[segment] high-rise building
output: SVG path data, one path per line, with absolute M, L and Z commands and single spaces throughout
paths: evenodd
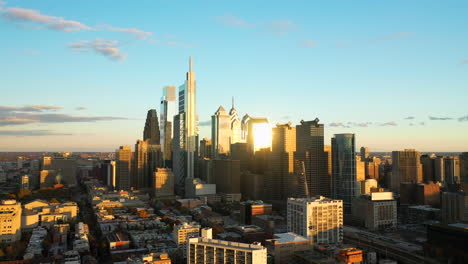
M 248 147 L 249 151 L 253 153 L 257 151 L 262 149 L 271 147 L 271 128 L 267 118 L 259 117 L 250 117 L 247 113 L 243 118 L 241 123 L 242 129 L 242 140 L 246 142 Z
M 130 190 L 131 184 L 131 170 L 132 152 L 130 146 L 120 146 L 116 151 L 116 187 L 120 190 Z
M 172 164 L 168 164 L 172 159 L 172 150 L 173 128 L 173 117 L 177 114 L 176 91 L 176 86 L 167 86 L 163 88 L 163 94 L 161 98 L 160 111 L 160 142 L 164 160 L 165 166 L 172 166 Z
M 285 200 L 293 194 L 292 185 L 292 175 L 294 172 L 294 153 L 296 150 L 296 127 L 291 126 L 290 122 L 285 124 L 277 124 L 272 130 L 272 151 L 270 157 L 270 161 L 269 170 L 271 174 L 267 184 L 268 191 L 270 194 L 270 198 L 274 200 Z
M 207 182 L 210 183 L 216 183 L 216 188 L 218 193 L 233 194 L 240 194 L 240 160 L 222 159 L 214 159 L 212 162 L 212 174 L 215 182 Z
M 171 169 L 165 168 L 158 168 L 154 173 L 154 189 L 155 197 L 159 198 L 160 197 L 170 196 L 174 196 L 174 175 Z
M 428 155 L 421 155 L 421 162 L 423 174 L 423 178 L 424 182 L 434 181 L 435 179 L 434 170 L 435 162 L 433 158 L 432 158 Z
M 249 169 L 251 161 L 253 154 L 249 150 L 247 143 L 237 142 L 239 143 L 232 144 L 230 148 L 231 150 L 231 158 L 235 160 L 240 160 L 241 172 Z
M 462 187 L 464 190 L 468 190 L 468 152 L 464 152 L 459 155 L 460 162 L 460 180 Z
M 332 149 L 331 145 L 325 145 L 324 148 L 324 150 L 327 156 L 327 170 L 328 178 L 330 179 L 330 183 L 331 185 L 332 173 Z M 331 188 L 330 189 L 331 191 Z M 331 195 L 331 192 L 330 193 Z
M 317 119 L 310 121 L 301 121 L 301 124 L 296 126 L 296 152 L 294 153 L 295 165 L 295 174 L 304 174 L 306 179 L 310 196 L 318 196 L 316 195 L 330 196 L 330 179 L 328 175 L 328 155 L 325 151 L 324 144 L 324 125 L 319 123 L 318 117 Z
M 230 117 L 230 123 L 231 133 L 230 144 L 234 144 L 240 142 L 242 142 L 242 131 L 240 117 L 239 119 L 238 113 L 234 106 L 234 96 L 232 99 L 232 106 L 229 113 Z
M 442 156 L 438 156 L 434 158 L 434 180 L 437 182 L 444 182 L 445 180 L 445 176 L 444 161 L 444 157 Z
M 392 151 L 392 175 L 390 181 L 390 189 L 395 192 L 399 192 L 401 183 L 415 183 L 422 182 L 422 167 L 420 161 L 420 153 L 413 149 L 406 149 L 403 151 Z
M 288 232 L 292 232 L 308 238 L 315 244 L 328 244 L 341 243 L 343 240 L 343 201 L 339 200 L 335 200 L 321 196 L 317 196 L 316 198 L 289 198 L 287 202 L 287 222 Z
M 199 237 L 189 239 L 189 245 L 187 255 L 187 264 L 194 264 L 217 263 L 223 264 L 232 263 L 257 264 L 267 264 L 267 249 L 258 242 L 251 244 L 242 243 Z
M 218 158 L 222 155 L 228 155 L 230 151 L 231 129 L 231 117 L 221 105 L 212 117 L 211 124 L 212 134 L 212 144 L 214 157 Z
M 207 158 L 211 159 L 213 157 L 212 152 L 212 142 L 210 139 L 204 138 L 200 141 L 200 150 L 199 154 L 201 158 Z
M 461 191 L 459 192 L 446 192 L 442 193 L 442 200 L 441 209 L 442 219 L 444 223 L 468 222 L 468 193 Z
M 173 160 L 173 169 L 175 176 L 175 183 L 178 187 L 178 190 L 184 190 L 186 180 L 190 184 L 193 180 L 195 172 L 195 158 L 197 157 L 198 147 L 198 117 L 196 113 L 196 90 L 195 73 L 193 72 L 192 61 L 192 57 L 190 57 L 189 70 L 187 73 L 185 83 L 179 87 L 179 114 L 174 117 Z
M 365 172 L 366 172 L 365 168 L 366 162 L 363 160 L 362 160 L 360 155 L 357 155 L 356 158 L 356 178 L 358 182 L 364 181 L 366 179 L 366 175 Z
M 460 183 L 460 162 L 459 157 L 455 156 L 450 156 L 452 157 L 445 157 L 444 160 L 444 167 L 445 183 L 450 184 L 456 184 Z
M 3 244 L 9 244 L 21 240 L 21 220 L 22 210 L 21 203 L 14 200 L 2 200 L 0 203 L 0 242 Z
M 392 192 L 376 192 L 369 194 L 364 194 L 353 199 L 353 203 L 352 210 L 354 218 L 359 221 L 368 229 L 373 231 L 376 230 L 380 230 L 390 228 L 396 228 L 397 224 L 397 202 L 394 200 Z
M 351 214 L 352 199 L 360 194 L 360 186 L 358 183 L 356 173 L 355 139 L 354 134 L 335 134 L 332 140 L 332 148 L 333 178 L 332 182 L 333 188 L 333 198 L 343 200 L 344 210 L 344 214 Z
M 240 215 L 240 219 L 241 223 L 246 224 L 248 225 L 252 223 L 252 217 L 258 215 L 271 215 L 272 213 L 272 204 L 264 203 L 264 202 L 260 200 L 256 201 L 248 200 L 250 201 L 245 201 L 241 203 Z
M 131 183 L 131 187 L 139 188 L 143 188 L 147 186 L 147 177 L 149 173 L 148 154 L 148 145 L 149 141 L 136 140 L 135 149 L 132 167 L 133 171 L 132 172 Z
M 149 140 L 149 143 L 152 144 L 159 145 L 160 143 L 160 132 L 158 118 L 157 113 L 155 109 L 150 109 L 147 114 L 147 118 L 145 124 L 143 135 L 143 140 Z
M 380 168 L 381 160 L 378 158 L 374 157 L 371 159 L 369 158 L 365 163 L 365 173 L 366 179 L 377 179 L 377 181 L 380 177 Z
M 360 150 L 360 156 L 362 161 L 364 161 L 368 159 L 370 157 L 369 153 L 369 149 L 366 147 L 361 147 Z

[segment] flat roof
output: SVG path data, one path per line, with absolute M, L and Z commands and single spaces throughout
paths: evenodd
M 292 232 L 288 232 L 286 233 L 282 233 L 274 234 L 274 240 L 275 240 L 279 243 L 283 243 L 302 242 L 309 241 L 309 239 L 299 235 Z

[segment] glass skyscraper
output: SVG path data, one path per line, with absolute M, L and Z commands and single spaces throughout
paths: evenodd
M 334 199 L 343 200 L 344 210 L 344 214 L 351 214 L 351 206 L 353 198 L 360 194 L 360 187 L 357 181 L 356 170 L 355 142 L 355 138 L 354 134 L 335 134 L 332 140 L 332 177 L 333 197 Z
M 161 98 L 160 111 L 160 140 L 161 148 L 163 153 L 164 165 L 166 167 L 172 167 L 172 164 L 168 164 L 172 159 L 172 150 L 173 128 L 173 117 L 177 114 L 176 95 L 176 86 L 167 86 L 163 88 L 163 94 Z

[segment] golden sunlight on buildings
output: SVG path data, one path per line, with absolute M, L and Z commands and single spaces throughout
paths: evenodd
M 267 123 L 258 123 L 253 125 L 253 130 L 252 128 L 254 140 L 254 151 L 256 151 L 265 148 L 269 148 L 271 147 L 272 137 L 272 130 L 269 124 Z

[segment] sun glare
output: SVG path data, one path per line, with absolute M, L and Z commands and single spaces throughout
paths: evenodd
M 254 137 L 254 152 L 263 148 L 267 148 L 271 147 L 272 137 L 272 130 L 269 124 L 265 123 L 261 123 L 259 124 L 254 124 L 252 128 L 253 133 Z

